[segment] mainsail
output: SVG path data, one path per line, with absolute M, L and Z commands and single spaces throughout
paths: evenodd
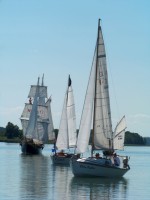
M 97 48 L 96 55 L 97 53 L 96 66 L 95 64 L 96 70 L 96 78 L 95 85 L 94 114 L 94 124 L 93 128 L 94 134 L 94 144 L 93 149 L 108 149 L 112 148 L 112 125 L 111 120 L 110 101 L 109 97 L 108 78 L 107 71 L 106 56 L 104 44 L 101 27 L 99 25 L 98 31 Z
M 116 136 L 114 137 L 113 135 L 111 117 L 110 102 L 109 95 L 109 91 L 108 78 L 107 69 L 106 56 L 104 42 L 101 28 L 100 24 L 100 20 L 99 19 L 98 32 L 96 46 L 89 80 L 86 95 L 79 129 L 79 133 L 77 143 L 76 153 L 83 153 L 87 150 L 87 146 L 88 146 L 91 129 L 91 128 L 93 128 L 92 146 L 92 152 L 94 149 L 113 150 L 113 146 L 117 147 L 117 143 L 115 138 L 117 138 L 119 133 L 120 134 L 121 134 L 124 129 L 120 132 L 120 124 L 116 129 Z M 93 127 L 92 127 L 91 126 L 93 122 Z M 112 141 L 114 140 L 115 142 Z
M 71 82 L 70 75 L 69 77 L 68 84 L 66 93 L 65 94 L 64 102 L 63 107 L 60 123 L 58 137 L 57 136 L 56 148 L 61 150 L 64 149 L 69 149 L 70 147 L 74 147 L 76 144 L 76 123 L 75 108 L 73 92 Z

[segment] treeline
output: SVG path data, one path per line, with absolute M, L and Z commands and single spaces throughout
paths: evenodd
M 146 138 L 145 138 L 141 136 L 137 133 L 132 133 L 128 131 L 126 131 L 125 134 L 125 140 L 124 144 L 127 145 L 146 145 Z
M 23 135 L 22 129 L 21 131 L 18 126 L 13 124 L 14 123 L 8 122 L 8 123 L 5 128 L 1 127 L 0 128 L 0 141 L 13 142 L 19 142 Z
M 19 127 L 10 122 L 8 122 L 7 126 L 5 128 L 1 127 L 0 128 L 0 141 L 13 142 L 19 142 L 20 140 L 23 136 L 23 131 L 19 129 Z M 150 140 L 150 138 L 146 138 L 145 136 L 145 138 L 141 136 L 137 133 L 133 133 L 129 131 L 126 131 L 125 134 L 125 145 L 146 145 L 149 143 L 146 141 Z M 55 129 L 55 134 L 57 139 L 58 132 L 58 129 Z M 78 134 L 78 129 L 77 132 Z

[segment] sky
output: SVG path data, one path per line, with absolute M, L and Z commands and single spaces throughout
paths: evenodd
M 20 118 L 25 102 L 28 102 L 28 96 L 30 85 L 37 83 L 38 76 L 42 77 L 43 73 L 45 78 L 44 82 L 48 87 L 48 95 L 52 97 L 52 101 L 51 106 L 53 118 L 54 128 L 59 128 L 60 119 L 67 83 L 68 75 L 70 74 L 74 93 L 77 123 L 78 129 L 80 121 L 86 89 L 90 72 L 97 34 L 98 19 L 100 18 L 106 50 L 109 80 L 111 112 L 113 128 L 123 115 L 126 115 L 127 130 L 141 135 L 145 137 L 150 135 L 150 85 L 149 83 L 150 77 L 150 0 L 144 0 L 74 0 L 55 0 L 0 0 L 0 127 L 4 127 L 10 122 L 21 127 Z

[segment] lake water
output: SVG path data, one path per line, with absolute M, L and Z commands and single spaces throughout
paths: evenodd
M 19 144 L 14 144 L 0 143 L 0 199 L 3 200 L 79 200 L 141 200 L 150 200 L 150 147 L 125 147 L 125 151 L 121 153 L 130 155 L 130 165 L 131 169 L 123 178 L 119 179 L 97 178 L 84 178 L 74 177 L 70 167 L 60 166 L 53 166 L 50 158 L 51 150 L 52 146 L 46 145 L 41 156 L 22 156 Z

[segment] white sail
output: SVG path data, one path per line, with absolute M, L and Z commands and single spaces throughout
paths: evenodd
M 56 143 L 56 148 L 60 150 L 64 149 L 68 149 L 69 147 L 69 140 L 68 133 L 67 118 L 67 112 L 66 108 L 67 100 L 67 94 L 66 92 L 63 106 L 63 107 L 60 123 L 59 130 Z
M 123 117 L 117 125 L 114 132 L 114 141 L 113 139 L 114 145 L 113 143 L 114 149 L 123 150 L 124 148 L 124 141 L 125 133 L 126 125 L 125 116 L 123 116 Z
M 46 106 L 38 105 L 37 106 L 37 114 L 39 118 L 40 119 L 44 120 L 48 120 L 48 106 L 44 105 Z M 32 110 L 32 104 L 26 103 L 22 114 L 21 117 L 21 119 L 25 119 L 29 120 L 30 115 Z
M 46 103 L 46 104 L 48 107 L 48 114 L 49 118 L 48 131 L 48 136 L 49 140 L 54 140 L 55 139 L 55 135 L 53 123 L 52 115 L 50 103 L 51 103 L 51 98 L 49 98 Z
M 46 122 L 38 122 L 37 120 L 37 126 L 36 124 L 37 128 L 36 136 L 33 138 L 39 140 L 40 141 L 47 142 L 48 140 L 48 133 L 47 135 L 48 131 L 48 123 Z
M 84 106 L 83 108 L 81 120 L 80 124 L 78 137 L 77 144 L 76 153 L 84 153 L 87 149 L 89 143 L 89 139 L 91 130 L 92 118 L 93 109 L 94 95 L 95 76 L 95 72 L 96 68 L 95 67 L 96 61 L 96 57 L 94 56 L 92 67 L 89 80 L 87 89 L 85 99 Z
M 67 90 L 65 96 L 62 113 L 60 123 L 59 131 L 56 144 L 57 149 L 69 149 L 69 147 L 72 147 L 76 145 L 76 124 L 75 107 L 73 93 L 70 76 L 69 75 L 69 80 Z
M 34 99 L 31 112 L 30 115 L 27 129 L 25 135 L 27 136 L 25 137 L 32 138 L 34 137 L 35 139 L 37 136 L 36 124 L 37 122 L 37 110 L 38 104 L 39 88 L 39 79 L 38 77 L 38 82 L 36 87 Z
M 97 72 L 96 76 L 96 80 L 95 91 L 96 91 L 95 96 L 95 107 L 94 126 L 94 149 L 108 149 L 112 148 L 112 130 L 111 115 L 110 106 L 108 82 L 107 68 L 106 59 L 106 55 L 105 51 L 104 42 L 102 34 L 101 27 L 99 27 L 98 32 L 97 51 L 97 60 L 95 68 L 96 67 L 97 68 L 96 72 Z
M 37 120 L 36 121 L 34 125 L 34 130 L 32 126 L 31 127 L 32 131 L 33 129 L 33 138 L 44 142 L 48 141 L 48 126 L 49 122 L 48 113 L 48 106 L 46 106 L 38 105 L 37 108 L 37 112 L 34 116 L 33 114 L 33 118 Z M 31 120 L 33 126 L 34 119 L 33 121 L 33 119 L 29 119 L 29 126 L 30 124 L 30 120 Z M 28 129 L 27 134 L 27 136 L 30 132 Z M 34 102 L 33 105 L 32 110 L 34 106 Z M 31 114 L 32 116 L 32 112 L 31 110 Z M 36 115 L 37 114 L 37 117 Z
M 23 130 L 23 134 L 26 138 L 30 138 L 37 142 L 38 141 L 46 142 L 48 139 L 48 131 L 50 128 L 50 124 L 53 128 L 52 120 L 51 111 L 49 111 L 49 105 L 45 103 L 45 98 L 47 95 L 47 87 L 43 85 L 44 83 L 44 79 L 43 81 L 44 76 L 43 75 L 42 81 L 42 85 L 39 85 L 39 77 L 38 79 L 38 83 L 35 87 L 31 86 L 30 93 L 30 94 L 33 99 L 33 105 L 31 102 L 26 104 L 20 119 L 21 119 L 22 126 Z
M 32 108 L 32 104 L 26 103 L 25 102 L 25 106 L 23 112 L 21 116 L 21 119 L 27 119 L 28 120 L 29 119 Z
M 49 121 L 48 110 L 48 106 L 44 105 L 45 106 L 41 105 L 38 105 L 37 113 L 38 119 L 36 120 L 40 121 L 47 122 Z
M 40 86 L 39 88 L 39 92 L 38 96 L 41 98 L 44 97 L 42 98 L 47 98 L 47 86 Z M 31 98 L 29 97 L 34 98 L 35 97 L 37 85 L 31 85 L 31 87 L 28 97 Z
M 26 136 L 26 133 L 28 125 L 28 120 L 24 119 L 21 119 L 21 122 L 23 131 L 23 135 Z
M 76 121 L 75 108 L 74 99 L 73 92 L 71 84 L 68 89 L 67 105 L 67 117 L 68 127 L 69 143 L 69 147 L 75 147 L 76 143 L 76 138 L 77 134 L 76 129 Z
M 32 104 L 27 103 L 26 102 L 25 107 L 21 116 L 21 121 L 24 135 L 25 133 L 26 135 L 26 130 L 28 126 L 29 121 L 31 112 L 32 110 Z M 47 124 L 49 120 L 48 117 L 48 107 L 46 106 L 42 106 L 38 105 L 37 108 L 37 121 L 42 122 L 46 122 Z
M 92 150 L 97 149 L 112 150 L 113 148 L 113 135 L 111 117 L 110 103 L 109 94 L 108 78 L 107 69 L 106 56 L 104 42 L 101 27 L 99 21 L 98 32 L 98 33 L 96 45 L 96 49 L 94 55 L 94 60 L 93 62 L 91 71 L 85 99 L 82 115 L 79 129 L 79 133 L 77 143 L 77 147 L 76 152 L 79 153 L 84 153 L 87 149 L 87 147 L 89 143 L 90 134 L 91 130 L 91 124 L 93 121 L 93 133 Z
M 32 105 L 28 103 L 26 103 L 22 114 L 20 120 L 21 118 L 21 122 L 23 130 L 23 135 L 25 136 L 28 125 L 28 123 L 30 115 L 32 109 Z

